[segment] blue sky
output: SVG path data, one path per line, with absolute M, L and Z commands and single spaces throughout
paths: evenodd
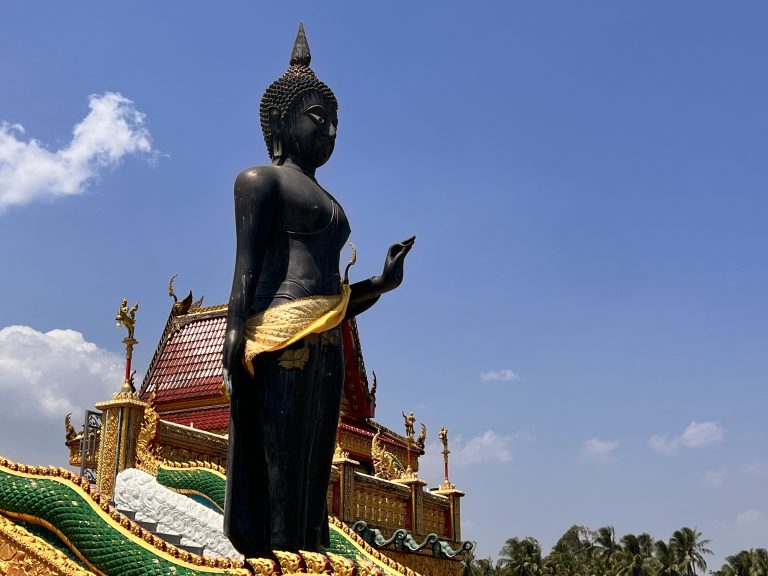
M 317 74 L 333 88 L 341 104 L 337 151 L 317 179 L 343 203 L 359 255 L 353 279 L 378 273 L 389 243 L 417 234 L 403 286 L 359 319 L 367 367 L 379 375 L 378 420 L 400 430 L 400 411 L 412 409 L 430 430 L 433 447 L 422 472 L 432 486 L 441 481 L 435 431 L 447 425 L 452 447 L 452 480 L 468 493 L 463 506 L 464 536 L 477 541 L 480 556 L 495 556 L 506 537 L 534 535 L 547 550 L 571 524 L 614 525 L 618 534 L 647 531 L 663 539 L 683 525 L 698 527 L 713 543 L 715 568 L 728 553 L 768 544 L 768 428 L 762 395 L 768 372 L 767 256 L 768 88 L 765 72 L 767 8 L 759 2 L 594 2 L 532 3 L 294 3 L 271 9 L 262 3 L 4 4 L 0 9 L 0 123 L 0 454 L 31 463 L 64 463 L 63 413 L 87 408 L 120 386 L 121 332 L 112 319 L 122 296 L 139 303 L 135 368 L 145 370 L 168 314 L 167 279 L 178 273 L 177 290 L 220 304 L 229 297 L 234 252 L 232 182 L 240 169 L 267 161 L 258 123 L 258 101 L 265 87 L 286 68 L 297 24 L 304 20 Z

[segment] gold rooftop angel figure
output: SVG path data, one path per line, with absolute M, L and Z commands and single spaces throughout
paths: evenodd
M 117 326 L 123 325 L 128 331 L 128 338 L 133 340 L 134 336 L 135 317 L 138 309 L 138 303 L 129 308 L 126 298 L 123 298 L 115 319 L 117 322 Z
M 450 452 L 448 448 L 448 432 L 446 427 L 442 426 L 438 434 L 438 437 L 443 446 L 444 470 L 444 480 L 440 485 L 440 490 L 455 490 L 455 486 L 449 479 L 448 456 Z
M 412 410 L 407 416 L 404 411 L 402 414 L 404 418 L 406 434 L 412 441 L 414 434 L 414 426 L 416 419 Z
M 135 389 L 132 382 L 131 369 L 132 352 L 133 348 L 138 342 L 134 337 L 134 330 L 136 319 L 136 313 L 139 307 L 138 303 L 129 308 L 127 299 L 123 297 L 115 319 L 117 322 L 116 326 L 124 326 L 128 331 L 128 336 L 122 340 L 126 347 L 126 363 L 124 383 L 121 392 L 134 392 Z

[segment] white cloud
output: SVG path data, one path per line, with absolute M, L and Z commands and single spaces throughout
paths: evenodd
M 699 423 L 694 421 L 690 423 L 681 436 L 680 441 L 684 446 L 691 448 L 696 448 L 705 447 L 709 445 L 723 440 L 724 430 L 722 426 L 717 422 L 712 421 Z
M 702 526 L 702 531 L 716 546 L 710 546 L 720 558 L 719 562 L 708 562 L 711 568 L 718 568 L 724 560 L 724 556 L 735 553 L 739 550 L 754 548 L 765 547 L 765 543 L 768 539 L 768 517 L 757 508 L 749 508 L 724 520 L 715 520 L 708 526 Z M 757 498 L 761 498 L 761 494 L 756 494 Z
M 765 517 L 760 511 L 753 509 L 749 509 L 737 515 L 734 520 L 734 524 L 743 527 L 753 527 L 761 523 Z
M 18 124 L 0 123 L 0 215 L 10 207 L 24 205 L 37 200 L 51 199 L 63 196 L 82 194 L 90 182 L 97 177 L 100 169 L 115 166 L 126 155 L 140 152 L 147 153 L 152 151 L 150 135 L 144 123 L 145 116 L 135 108 L 132 101 L 118 93 L 106 92 L 104 94 L 89 96 L 89 114 L 73 128 L 73 136 L 69 144 L 55 151 L 49 151 L 39 140 L 19 138 L 25 134 L 24 128 Z
M 649 439 L 649 443 L 652 448 L 657 451 L 666 454 L 672 454 L 676 452 L 679 447 L 679 439 L 677 438 L 670 439 L 665 435 L 654 435 Z
M 695 448 L 702 448 L 724 440 L 725 429 L 719 422 L 715 421 L 697 422 L 693 421 L 686 428 L 680 436 L 670 438 L 665 435 L 653 435 L 649 440 L 649 445 L 656 451 L 666 454 L 673 454 L 677 452 L 680 447 Z
M 114 353 L 100 348 L 84 339 L 81 333 L 71 330 L 53 330 L 43 333 L 26 326 L 10 326 L 0 329 L 0 393 L 4 401 L 0 404 L 0 421 L 7 422 L 23 414 L 33 414 L 37 418 L 61 420 L 67 412 L 77 412 L 107 398 L 121 387 L 123 359 Z M 73 420 L 81 417 L 73 414 Z
M 743 472 L 748 475 L 752 476 L 756 476 L 764 479 L 768 479 L 768 462 L 761 461 L 757 461 L 749 464 L 744 468 Z
M 79 430 L 83 420 L 83 409 L 92 409 L 95 402 L 107 400 L 121 387 L 125 358 L 85 340 L 81 333 L 73 330 L 54 330 L 44 333 L 25 326 L 9 326 L 0 329 L 0 455 L 29 464 L 66 465 L 68 451 L 64 445 L 64 415 L 72 411 L 72 424 Z
M 583 443 L 581 451 L 582 455 L 588 458 L 596 460 L 609 460 L 618 446 L 619 446 L 620 442 L 616 440 L 602 440 L 594 438 Z
M 481 380 L 486 381 L 513 381 L 518 380 L 521 378 L 510 369 L 503 369 L 495 371 L 491 370 L 481 372 L 480 375 Z
M 490 429 L 480 436 L 471 439 L 465 443 L 461 443 L 461 438 L 457 439 L 452 450 L 453 456 L 452 461 L 455 466 L 464 466 L 486 462 L 508 462 L 513 459 L 511 451 L 513 436 L 509 435 L 499 435 Z
M 449 464 L 451 470 L 470 468 L 478 464 L 499 463 L 506 463 L 513 460 L 513 452 L 516 442 L 530 438 L 528 433 L 522 432 L 506 435 L 501 435 L 489 429 L 481 435 L 465 441 L 462 436 L 458 435 L 454 438 L 449 438 L 449 445 L 450 455 Z M 424 456 L 419 458 L 420 478 L 443 481 L 443 467 L 442 444 L 438 442 L 433 442 L 426 447 Z
M 722 469 L 716 470 L 709 470 L 703 475 L 702 480 L 703 484 L 714 487 L 718 487 L 722 485 L 724 481 L 727 474 L 726 470 Z

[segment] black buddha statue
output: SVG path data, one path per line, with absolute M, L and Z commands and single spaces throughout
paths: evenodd
M 248 168 L 239 175 L 234 186 L 237 251 L 223 353 L 224 378 L 231 409 L 224 530 L 236 548 L 247 557 L 268 556 L 272 550 L 315 551 L 328 539 L 326 497 L 340 409 L 344 371 L 340 323 L 372 306 L 382 293 L 395 289 L 402 281 L 404 260 L 414 243 L 414 237 L 389 247 L 382 274 L 351 285 L 339 274 L 340 253 L 351 231 L 342 206 L 315 180 L 315 170 L 327 162 L 333 152 L 338 124 L 337 101 L 332 91 L 310 70 L 310 54 L 304 31 L 300 25 L 287 72 L 268 87 L 261 101 L 260 120 L 272 165 Z

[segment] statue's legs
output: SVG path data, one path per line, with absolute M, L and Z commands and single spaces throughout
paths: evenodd
M 256 384 L 243 369 L 234 375 L 233 387 L 236 391 L 230 400 L 230 416 L 224 525 L 224 532 L 237 550 L 247 558 L 263 557 L 269 552 L 269 531 L 264 519 L 269 517 L 269 504 L 267 496 L 267 470 L 258 453 L 264 443 L 262 426 L 254 425 L 254 411 L 257 406 Z
M 308 520 L 305 530 L 305 550 L 317 551 L 320 545 L 329 545 L 327 494 L 331 468 L 336 441 L 344 379 L 344 364 L 341 334 L 340 327 L 316 337 L 319 341 L 322 358 L 322 369 L 318 374 L 317 382 L 311 389 L 311 396 L 307 399 L 312 415 L 309 421 L 307 460 L 308 479 L 305 487 L 307 499 L 306 515 Z
M 228 484 L 225 526 L 235 547 L 248 557 L 264 556 L 271 550 L 316 550 L 327 538 L 326 497 L 343 385 L 343 356 L 338 333 L 311 335 L 290 348 L 286 355 L 281 351 L 257 356 L 254 360 L 256 378 L 232 399 L 228 474 L 232 476 Z

